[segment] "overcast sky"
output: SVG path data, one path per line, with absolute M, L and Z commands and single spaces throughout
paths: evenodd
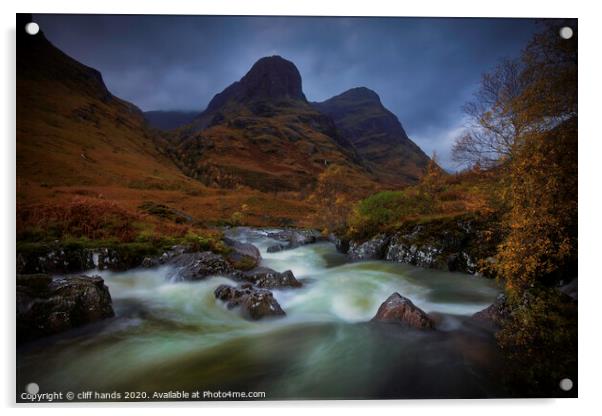
M 364 86 L 376 91 L 387 108 L 397 115 L 409 136 L 428 154 L 437 151 L 442 165 L 449 170 L 456 168 L 450 158 L 450 147 L 463 125 L 462 106 L 477 88 L 482 73 L 491 70 L 500 59 L 518 56 L 538 26 L 533 19 L 360 18 L 177 16 L 48 15 L 34 15 L 35 19 L 51 42 L 78 61 L 100 70 L 107 86 L 112 93 L 135 104 L 143 110 L 203 110 L 214 95 L 244 75 L 255 61 L 264 56 L 280 55 L 296 64 L 302 76 L 304 92 L 310 101 L 321 101 L 353 87 Z

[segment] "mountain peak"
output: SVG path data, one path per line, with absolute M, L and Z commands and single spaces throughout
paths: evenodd
M 377 93 L 365 87 L 357 87 L 346 91 L 321 103 L 311 103 L 315 108 L 332 118 L 339 132 L 352 143 L 360 156 L 371 164 L 373 171 L 379 175 L 381 180 L 394 185 L 402 183 L 416 183 L 428 163 L 429 159 L 419 147 L 409 139 L 397 117 L 383 106 Z
M 374 91 L 366 87 L 356 87 L 348 90 L 339 95 L 341 96 L 352 97 L 357 99 L 362 98 L 380 102 L 380 98 L 378 94 Z
M 275 55 L 276 56 L 264 57 L 258 60 L 240 82 L 245 88 L 249 97 L 256 98 L 289 98 L 305 100 L 302 90 L 302 83 L 300 73 L 293 63 L 279 56 Z
M 348 90 L 328 100 L 329 101 L 346 101 L 348 100 L 356 102 L 371 102 L 377 104 L 381 104 L 380 98 L 378 94 L 374 91 L 366 87 L 356 87 Z
M 251 68 L 241 80 L 232 84 L 223 91 L 215 96 L 209 104 L 207 111 L 217 110 L 229 101 L 233 101 L 241 103 L 256 101 L 291 99 L 306 101 L 305 97 L 302 90 L 302 82 L 300 73 L 293 63 L 279 56 L 274 56 L 264 57 L 255 62 Z
M 296 69 L 294 63 L 286 59 L 279 55 L 274 55 L 270 56 L 266 56 L 259 59 L 252 65 L 251 71 L 256 67 L 264 65 L 268 65 L 274 67 L 279 65 L 286 66 L 291 66 Z

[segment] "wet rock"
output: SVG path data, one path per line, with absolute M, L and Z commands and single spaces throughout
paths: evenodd
M 16 314 L 17 318 L 17 341 L 22 342 L 57 333 L 89 323 L 114 316 L 111 297 L 109 291 L 102 278 L 98 276 L 50 276 L 43 273 L 33 275 L 17 275 L 17 290 Z
M 347 255 L 350 260 L 377 260 L 385 258 L 385 251 L 389 243 L 390 238 L 384 234 L 380 234 L 367 241 L 362 243 L 358 243 L 353 241 L 349 242 L 349 249 Z
M 420 329 L 431 329 L 434 325 L 433 320 L 422 310 L 413 304 L 411 300 L 402 296 L 398 293 L 393 293 L 379 308 L 376 314 L 371 321 L 374 322 L 399 323 L 408 326 Z
M 168 260 L 167 263 L 175 267 L 175 272 L 171 277 L 176 279 L 189 281 L 194 280 L 201 280 L 209 276 L 231 276 L 236 274 L 233 268 L 224 257 L 209 251 L 204 252 L 184 253 Z
M 143 253 L 138 253 L 127 250 L 122 250 L 115 248 L 101 248 L 96 252 L 97 258 L 97 266 L 99 270 L 124 271 L 133 268 L 141 266 L 146 257 Z
M 408 242 L 407 236 L 394 235 L 391 239 L 390 245 L 388 247 L 385 256 L 385 260 L 399 262 L 427 268 L 438 268 L 445 269 L 447 264 L 440 256 L 442 249 L 430 244 L 416 245 Z M 447 260 L 452 262 L 456 261 L 456 257 Z
M 246 319 L 253 320 L 257 320 L 268 317 L 277 317 L 286 315 L 272 294 L 269 290 L 256 288 L 249 283 L 236 287 L 228 285 L 220 285 L 214 292 L 216 298 L 222 301 L 226 302 L 228 309 L 239 307 L 242 315 Z
M 52 273 L 77 273 L 92 269 L 94 268 L 93 253 L 91 249 L 76 247 L 62 247 L 58 245 L 51 244 L 47 246 L 41 246 L 31 250 L 18 252 L 16 262 L 18 274 Z
M 490 325 L 496 327 L 500 327 L 504 320 L 507 319 L 510 314 L 510 309 L 507 303 L 507 297 L 503 294 L 499 294 L 493 304 L 482 310 L 472 315 L 472 320 L 478 323 Z
M 242 279 L 246 280 L 261 288 L 284 288 L 288 287 L 297 288 L 302 286 L 301 282 L 298 281 L 290 270 L 281 273 L 266 267 L 257 267 L 241 275 Z
M 149 268 L 155 267 L 160 264 L 158 263 L 157 258 L 147 257 L 145 257 L 142 262 L 140 267 Z
M 316 243 L 316 242 L 326 240 L 318 230 L 300 230 L 288 229 L 276 232 L 268 233 L 267 237 L 284 242 L 284 244 L 281 244 L 280 250 L 295 248 L 304 245 Z
M 346 254 L 348 253 L 350 244 L 349 240 L 344 239 L 340 238 L 334 234 L 332 232 L 328 237 L 329 241 L 335 244 L 337 251 L 341 253 Z
M 239 242 L 226 236 L 223 240 L 227 247 L 229 247 L 231 251 L 227 256 L 228 261 L 232 264 L 233 267 L 243 270 L 248 270 L 257 266 L 261 260 L 261 255 L 259 249 L 252 244 Z
M 447 261 L 447 269 L 452 272 L 455 271 L 462 272 L 470 274 L 475 274 L 477 270 L 477 265 L 471 256 L 467 253 L 462 251 L 458 253 L 454 253 L 448 256 Z
M 385 260 L 415 265 L 421 267 L 438 269 L 473 274 L 477 273 L 479 261 L 486 262 L 488 257 L 495 253 L 497 245 L 501 240 L 501 236 L 496 228 L 494 219 L 472 219 L 450 220 L 442 219 L 423 224 L 409 226 L 391 236 L 390 242 L 385 255 Z
M 170 249 L 165 251 L 158 256 L 148 256 L 144 258 L 141 264 L 142 267 L 149 268 L 155 267 L 166 264 L 172 261 L 177 257 L 187 252 L 189 249 L 186 245 L 173 245 Z
M 578 300 L 578 282 L 577 278 L 572 279 L 569 283 L 562 285 L 559 289 L 560 292 L 563 293 L 568 296 L 574 300 Z
M 291 248 L 290 244 L 277 244 L 270 246 L 267 248 L 267 252 L 270 253 L 280 252 L 281 251 L 286 250 Z

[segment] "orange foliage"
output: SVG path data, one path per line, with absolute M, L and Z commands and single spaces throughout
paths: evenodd
M 125 210 L 113 202 L 99 199 L 83 198 L 75 198 L 68 204 L 41 204 L 26 206 L 17 206 L 17 233 L 18 237 L 34 230 L 39 230 L 50 236 L 57 238 L 63 238 L 68 236 L 81 237 L 92 239 L 116 238 L 125 242 L 132 241 L 136 233 L 135 222 L 139 220 L 140 216 Z

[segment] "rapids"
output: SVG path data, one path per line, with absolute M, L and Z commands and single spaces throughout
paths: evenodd
M 267 230 L 240 229 L 231 236 L 241 241 L 255 244 L 262 252 L 262 265 L 281 271 L 290 269 L 303 284 L 301 289 L 274 290 L 274 295 L 288 315 L 284 318 L 252 322 L 242 319 L 236 310 L 228 310 L 212 293 L 219 284 L 235 282 L 223 277 L 214 277 L 198 282 L 169 282 L 170 268 L 138 269 L 118 273 L 91 271 L 102 276 L 111 293 L 117 317 L 22 346 L 17 350 L 17 375 L 18 389 L 33 381 L 40 385 L 40 392 L 55 391 L 147 392 L 186 391 L 263 391 L 267 399 L 358 398 L 499 397 L 506 395 L 496 376 L 498 353 L 491 333 L 470 324 L 468 318 L 494 301 L 500 290 L 493 280 L 381 261 L 350 263 L 327 241 L 276 253 L 267 253 L 267 247 L 277 242 L 267 238 Z M 393 292 L 398 292 L 437 318 L 437 330 L 423 332 L 392 325 L 368 323 L 382 302 Z

